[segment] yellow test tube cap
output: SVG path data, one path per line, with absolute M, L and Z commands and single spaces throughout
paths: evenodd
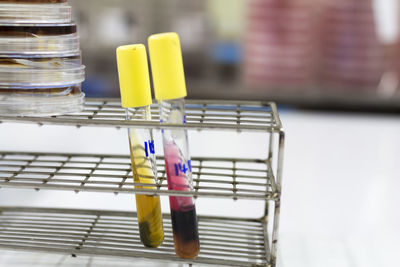
M 117 61 L 121 94 L 122 106 L 126 108 L 143 107 L 152 104 L 151 90 L 147 55 L 145 46 L 142 44 L 121 46 L 117 48 Z
M 155 95 L 157 100 L 169 100 L 183 98 L 187 96 L 185 77 L 183 63 L 181 47 L 179 35 L 176 33 L 163 33 L 152 35 L 148 38 L 149 49 Z

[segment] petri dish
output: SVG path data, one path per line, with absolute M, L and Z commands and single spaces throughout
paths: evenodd
M 15 55 L 11 56 L 7 55 L 0 55 L 0 69 L 8 68 L 13 69 L 17 68 L 24 69 L 30 68 L 39 69 L 71 69 L 79 67 L 83 64 L 82 63 L 81 53 L 75 54 L 62 54 L 52 57 L 45 56 L 39 55 L 31 55 L 33 56 L 25 55 Z
M 71 21 L 72 17 L 71 7 L 65 2 L 57 3 L 35 2 L 4 2 L 0 1 L 0 23 L 67 23 Z
M 0 55 L 29 55 L 40 54 L 41 56 L 48 55 L 53 55 L 63 53 L 77 53 L 80 51 L 79 42 L 79 37 L 77 33 L 77 28 L 75 23 L 59 24 L 8 24 L 0 23 Z
M 79 85 L 73 85 L 69 86 L 58 87 L 48 88 L 18 88 L 0 87 L 0 95 L 2 96 L 6 95 L 25 96 L 47 96 L 45 97 L 61 96 L 80 95 L 81 93 L 81 86 Z
M 50 69 L 48 68 L 57 69 L 61 69 L 65 68 L 67 69 L 81 66 L 82 62 L 80 53 L 76 53 L 72 54 L 60 54 L 53 57 L 49 57 L 40 55 L 31 55 L 33 56 L 25 55 L 15 55 L 11 56 L 5 55 L 4 56 L 0 55 L 0 67 L 5 67 L 14 68 L 18 67 L 21 68 L 39 68 Z
M 78 93 L 80 90 L 80 85 L 74 85 L 79 88 L 76 93 L 66 94 L 68 95 L 51 96 L 51 98 L 46 94 L 41 95 L 35 94 L 25 94 L 21 95 L 20 93 L 14 94 L 0 94 L 0 115 L 5 116 L 52 116 L 78 112 L 82 111 L 85 97 L 84 93 Z
M 27 88 L 50 87 L 54 86 L 56 87 L 69 85 L 74 84 L 82 83 L 85 78 L 85 66 L 81 66 L 72 68 L 63 68 L 59 69 L 27 67 L 22 68 L 18 67 L 14 68 L 10 67 L 0 67 L 0 87 L 14 88 L 18 88 L 22 87 Z

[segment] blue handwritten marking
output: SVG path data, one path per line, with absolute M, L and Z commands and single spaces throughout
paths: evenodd
M 155 153 L 155 145 L 154 140 L 150 140 L 152 141 L 149 141 L 150 153 L 154 155 Z
M 178 164 L 175 164 L 175 170 L 176 176 L 179 176 L 179 169 Z
M 186 164 L 183 164 L 183 166 L 180 164 L 179 163 L 179 168 L 182 173 L 186 174 L 188 169 L 187 170 Z
M 149 157 L 148 144 L 147 142 L 143 143 L 145 144 L 145 149 L 146 157 Z
M 145 149 L 146 157 L 149 157 L 150 154 L 154 155 L 155 153 L 155 147 L 154 140 L 150 140 L 150 141 L 144 143 Z
M 181 173 L 182 174 L 186 174 L 189 170 L 189 172 L 193 172 L 192 171 L 191 161 L 189 160 L 187 165 L 184 163 L 174 164 L 175 170 L 175 172 L 177 176 Z

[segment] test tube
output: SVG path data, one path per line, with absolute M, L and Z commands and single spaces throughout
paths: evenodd
M 117 49 L 117 59 L 122 102 L 122 106 L 126 109 L 126 120 L 151 120 L 151 111 L 150 106 L 152 102 L 150 82 L 147 57 L 146 49 L 143 44 L 122 46 Z M 156 189 L 156 182 L 157 174 L 155 148 L 152 129 L 141 129 L 129 128 L 128 132 L 132 165 L 132 170 L 136 189 Z M 160 197 L 152 195 L 142 195 L 136 194 L 136 202 L 140 233 L 140 237 L 143 244 L 148 247 L 157 247 L 162 244 L 164 237 L 162 216 L 161 212 Z
M 187 94 L 184 74 L 182 54 L 179 37 L 176 33 L 165 33 L 153 35 L 149 37 L 149 46 L 155 94 L 160 106 L 160 117 L 161 123 L 168 124 L 185 124 L 184 99 Z M 162 132 L 167 181 L 168 181 L 168 190 L 189 191 L 193 189 L 192 173 L 192 168 L 188 144 L 187 130 L 181 129 L 164 129 Z M 182 258 L 189 259 L 195 259 L 199 253 L 200 249 L 197 218 L 195 204 L 193 197 L 186 197 L 170 196 L 170 203 L 172 223 L 176 255 Z

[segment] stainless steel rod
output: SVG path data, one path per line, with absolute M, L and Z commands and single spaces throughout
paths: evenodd
M 190 261 L 178 259 L 174 254 L 171 224 L 166 222 L 165 232 L 166 236 L 164 245 L 155 250 L 146 248 L 140 243 L 136 213 L 130 212 L 120 212 L 89 210 L 53 209 L 14 207 L 0 207 L 0 247 L 15 250 L 42 251 L 57 253 L 84 255 L 97 255 L 121 257 L 136 257 L 166 261 L 232 266 L 266 266 L 264 239 L 261 220 L 207 216 L 199 216 L 199 227 L 202 252 L 196 260 Z M 165 219 L 170 217 L 166 214 Z M 93 224 L 95 218 L 97 223 Z

